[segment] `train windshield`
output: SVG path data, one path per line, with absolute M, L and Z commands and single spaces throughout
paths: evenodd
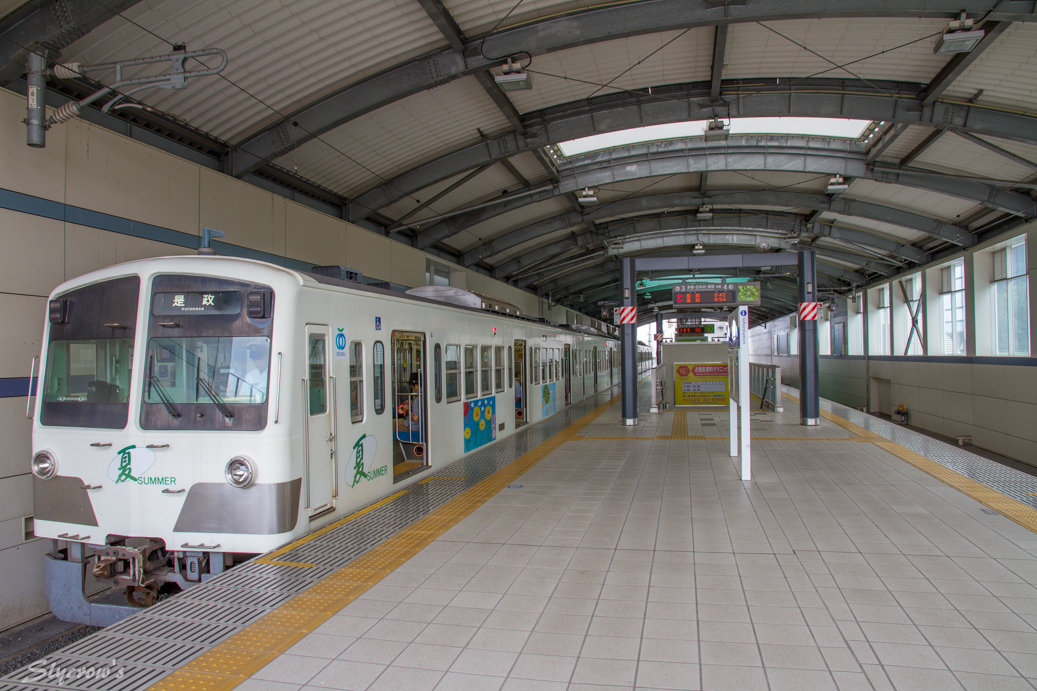
M 144 386 L 144 402 L 157 404 L 210 403 L 215 404 L 261 404 L 266 402 L 269 382 L 270 339 L 262 336 L 229 337 L 152 338 L 148 344 L 146 380 Z
M 127 423 L 140 281 L 136 276 L 95 283 L 57 296 L 49 304 L 50 325 L 45 367 L 40 386 L 41 409 L 40 420 L 42 425 L 122 429 Z
M 271 372 L 271 341 L 274 309 L 272 289 L 267 286 L 211 276 L 179 275 L 156 275 L 152 281 L 146 351 L 143 359 L 141 425 L 142 429 L 187 430 L 261 430 L 266 427 L 269 392 L 272 386 L 276 392 L 278 371 Z

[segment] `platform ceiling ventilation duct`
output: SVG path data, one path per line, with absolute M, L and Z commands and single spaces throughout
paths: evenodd
M 211 76 L 221 73 L 228 64 L 228 56 L 222 49 L 211 48 L 188 52 L 185 45 L 176 45 L 170 54 L 95 65 L 83 65 L 79 63 L 55 64 L 48 69 L 46 55 L 33 52 L 26 57 L 27 103 L 27 143 L 29 147 L 44 148 L 46 143 L 46 130 L 53 125 L 65 122 L 79 115 L 85 107 L 106 97 L 110 97 L 101 110 L 105 113 L 129 107 L 150 110 L 146 105 L 126 100 L 128 96 L 146 89 L 157 88 L 176 90 L 186 88 L 190 78 Z M 115 71 L 115 82 L 78 101 L 70 101 L 59 108 L 48 118 L 46 112 L 47 76 L 66 80 L 83 78 L 88 72 Z M 131 78 L 124 76 L 124 70 L 157 64 L 170 62 L 170 70 L 162 74 Z M 207 67 L 202 62 L 203 69 L 187 70 L 184 63 L 189 59 L 197 59 L 212 56 L 220 57 L 220 63 L 214 67 Z

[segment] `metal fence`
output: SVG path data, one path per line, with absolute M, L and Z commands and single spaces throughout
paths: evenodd
M 750 392 L 761 399 L 761 407 L 769 406 L 776 412 L 783 412 L 781 389 L 781 368 L 773 365 L 750 363 Z

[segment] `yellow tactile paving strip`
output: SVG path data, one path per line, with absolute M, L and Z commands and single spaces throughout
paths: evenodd
M 941 464 L 882 437 L 858 425 L 825 410 L 821 410 L 821 415 L 827 420 L 857 435 L 856 441 L 872 443 L 913 466 L 1032 531 L 1037 532 L 1037 510 L 1013 499 L 979 482 L 946 467 Z M 783 392 L 783 396 L 799 404 L 799 398 Z
M 616 396 L 517 459 L 354 561 L 338 569 L 316 584 L 150 687 L 154 691 L 222 691 L 235 688 L 394 570 L 564 444 L 575 439 L 581 431 L 620 399 Z M 259 563 L 282 564 L 305 567 L 310 564 L 277 561 L 276 557 L 404 494 L 404 490 L 258 559 Z

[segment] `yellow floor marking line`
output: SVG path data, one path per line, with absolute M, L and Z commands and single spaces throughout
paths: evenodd
M 564 444 L 575 439 L 580 431 L 620 400 L 617 396 L 584 416 L 523 455 L 352 562 L 334 571 L 322 580 L 150 687 L 148 691 L 225 691 L 235 688 L 394 570 Z M 404 490 L 343 519 L 264 557 L 268 559 L 392 500 L 403 494 Z
M 294 566 L 302 568 L 310 568 L 315 565 L 307 563 L 279 561 L 275 558 L 286 553 L 299 546 L 315 539 L 326 533 L 394 500 L 407 493 L 408 490 L 402 490 L 387 497 L 301 538 L 298 539 L 254 560 L 254 563 L 273 565 L 281 565 Z
M 870 442 L 924 472 L 1032 531 L 1037 533 L 1037 510 L 1005 495 L 979 482 L 957 472 L 849 421 L 825 410 L 820 410 L 822 417 L 845 429 L 861 437 L 860 441 Z M 782 394 L 798 403 L 799 398 L 789 394 Z

